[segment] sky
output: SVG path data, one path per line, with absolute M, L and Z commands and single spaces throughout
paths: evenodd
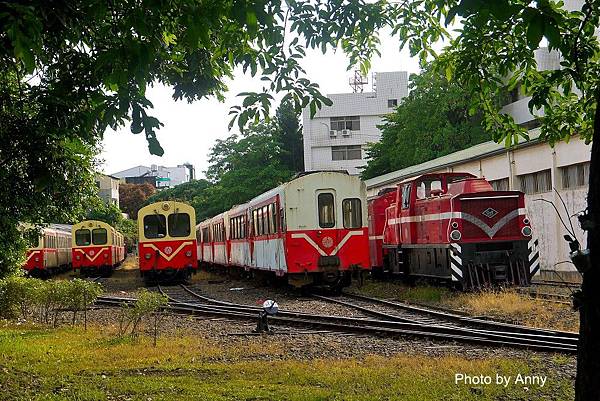
M 260 91 L 262 84 L 260 80 L 245 75 L 241 70 L 236 72 L 233 80 L 228 83 L 229 91 L 223 103 L 213 98 L 200 100 L 190 104 L 185 101 L 176 101 L 172 99 L 172 89 L 161 85 L 157 85 L 148 89 L 147 96 L 154 105 L 154 109 L 148 113 L 158 118 L 164 125 L 157 132 L 157 136 L 165 152 L 162 157 L 150 155 L 145 138 L 143 134 L 133 135 L 128 126 L 116 131 L 107 131 L 102 142 L 102 151 L 99 157 L 101 164 L 100 168 L 104 173 L 112 174 L 134 166 L 155 164 L 166 166 L 174 166 L 189 162 L 194 165 L 197 177 L 202 177 L 208 166 L 208 152 L 217 139 L 223 139 L 236 132 L 235 128 L 228 130 L 230 106 L 241 105 L 241 98 L 236 95 L 244 91 Z M 347 71 L 348 62 L 346 56 L 341 52 L 323 54 L 316 50 L 309 50 L 306 57 L 301 63 L 311 81 L 319 84 L 322 93 L 326 94 L 352 92 L 347 80 L 353 75 L 353 71 Z M 387 36 L 382 38 L 381 56 L 372 61 L 372 72 L 403 71 L 414 73 L 419 72 L 418 61 L 411 58 L 407 50 L 399 51 L 397 40 Z M 369 72 L 369 84 L 365 86 L 364 91 L 371 91 L 371 77 Z

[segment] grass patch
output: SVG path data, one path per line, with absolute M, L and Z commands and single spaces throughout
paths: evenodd
M 438 304 L 452 298 L 452 292 L 447 288 L 439 286 L 434 286 L 423 284 L 415 286 L 410 286 L 394 281 L 374 281 L 368 280 L 360 287 L 354 286 L 350 288 L 350 292 L 353 292 L 368 296 L 404 301 L 433 304 Z
M 93 330 L 83 331 L 77 328 L 49 329 L 6 325 L 0 329 L 0 400 L 39 400 L 101 400 L 112 399 L 153 400 L 301 400 L 457 400 L 536 399 L 564 400 L 573 398 L 572 382 L 559 376 L 551 377 L 543 388 L 531 386 L 528 391 L 519 386 L 474 386 L 454 383 L 454 373 L 494 375 L 541 374 L 546 367 L 542 360 L 536 362 L 502 358 L 468 359 L 454 356 L 434 357 L 399 355 L 388 357 L 371 356 L 362 359 L 297 361 L 280 359 L 285 350 L 279 345 L 237 345 L 219 347 L 207 340 L 191 336 L 160 338 L 158 347 L 154 348 L 144 338 L 137 341 L 115 341 L 112 335 Z M 556 359 L 555 364 L 569 364 L 568 359 Z

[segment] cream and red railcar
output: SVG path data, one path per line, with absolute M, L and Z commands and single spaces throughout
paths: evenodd
M 173 201 L 161 201 L 144 207 L 138 212 L 139 260 L 140 275 L 148 281 L 162 280 L 185 279 L 197 271 L 197 244 L 195 236 L 194 226 L 196 217 L 194 208 L 184 203 Z
M 338 289 L 349 284 L 352 272 L 362 272 L 369 269 L 369 258 L 366 204 L 366 188 L 360 178 L 337 172 L 315 172 L 304 174 L 226 212 L 200 223 L 197 227 L 197 236 L 199 240 L 199 262 L 253 270 L 271 272 L 278 276 L 286 276 L 290 284 L 297 286 L 320 285 Z
M 122 234 L 110 225 L 104 222 L 93 220 L 86 220 L 72 226 L 72 263 L 74 271 L 79 271 L 81 275 L 85 276 L 94 275 L 110 275 L 114 269 L 122 263 L 125 258 L 125 253 L 124 238 Z
M 391 191 L 386 191 L 369 201 L 370 219 L 371 262 L 374 269 L 412 276 L 434 277 L 448 280 L 465 289 L 477 288 L 482 286 L 508 283 L 526 286 L 539 268 L 537 241 L 533 238 L 530 222 L 526 215 L 523 192 L 515 191 L 495 191 L 487 181 L 467 173 L 444 173 L 439 174 L 427 174 L 404 181 Z
M 27 274 L 33 277 L 37 277 L 46 278 L 54 274 L 68 270 L 71 265 L 71 225 L 52 224 L 42 229 L 40 235 L 33 239 L 32 246 L 27 249 L 26 260 L 23 267 Z

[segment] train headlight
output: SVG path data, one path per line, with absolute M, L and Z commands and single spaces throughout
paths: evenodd
M 450 234 L 450 238 L 455 241 L 459 241 L 460 240 L 462 236 L 459 230 L 453 230 Z
M 188 257 L 191 257 L 192 256 L 192 252 L 190 251 L 186 251 L 185 255 Z
M 526 226 L 522 228 L 522 234 L 527 237 L 530 237 L 532 235 L 532 231 L 531 227 L 527 226 Z
M 452 221 L 451 226 L 453 229 L 457 229 L 458 228 L 458 224 L 457 222 L 453 222 Z
M 151 254 L 150 253 L 146 253 L 145 255 L 145 259 L 149 260 L 151 258 Z

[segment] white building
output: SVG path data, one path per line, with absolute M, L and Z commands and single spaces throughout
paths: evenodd
M 102 174 L 103 173 L 95 173 L 95 179 L 96 185 L 98 189 L 98 193 L 99 197 L 103 199 L 107 204 L 111 203 L 119 207 L 119 178 L 114 176 Z
M 194 167 L 190 164 L 185 164 L 174 167 L 169 167 L 154 165 L 149 167 L 141 165 L 134 167 L 112 174 L 114 176 L 125 180 L 125 182 L 138 184 L 145 183 L 150 183 L 158 188 L 171 188 L 183 183 L 191 181 L 194 177 Z
M 382 117 L 392 112 L 402 99 L 408 95 L 408 72 L 382 72 L 374 74 L 373 92 L 363 92 L 336 94 L 327 95 L 334 102 L 331 107 L 324 106 L 311 120 L 309 108 L 303 109 L 303 133 L 305 170 L 346 170 L 351 174 L 358 174 L 362 171 L 358 168 L 366 165 L 365 154 L 366 144 L 380 141 L 381 133 L 377 126 L 382 123 Z

